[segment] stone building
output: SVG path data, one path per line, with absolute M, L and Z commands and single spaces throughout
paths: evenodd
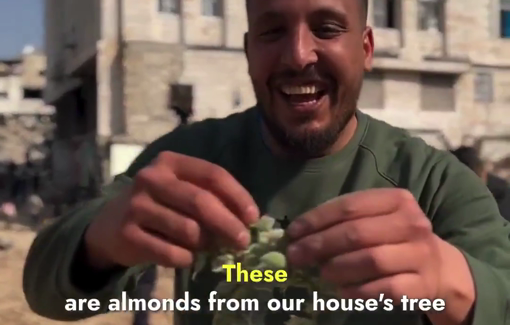
M 243 51 L 243 34 L 247 28 L 244 0 L 46 0 L 46 49 L 48 56 L 46 103 L 56 105 L 59 143 L 55 149 L 61 157 L 58 169 L 67 174 L 92 156 L 105 162 L 102 169 L 105 176 L 121 172 L 146 143 L 171 130 L 179 123 L 171 108 L 175 106 L 193 109 L 195 120 L 225 116 L 253 105 L 255 101 Z M 483 154 L 492 159 L 501 159 L 510 152 L 507 140 L 510 128 L 510 119 L 506 117 L 510 106 L 510 96 L 505 91 L 510 85 L 510 54 L 508 0 L 371 0 L 369 21 L 375 30 L 376 52 L 373 71 L 367 74 L 360 101 L 360 109 L 420 136 L 430 143 L 443 148 L 479 138 Z M 91 151 L 83 150 L 83 159 L 75 155 L 84 144 Z M 98 168 L 91 160 L 89 168 L 82 168 L 81 179 L 85 170 L 91 171 Z
M 25 162 L 27 155 L 33 154 L 33 159 L 41 159 L 45 153 L 41 151 L 39 147 L 47 138 L 51 134 L 53 107 L 44 104 L 42 93 L 45 86 L 45 78 L 46 60 L 45 55 L 29 46 L 27 46 L 21 55 L 15 58 L 0 60 L 0 163 L 11 161 L 20 164 Z

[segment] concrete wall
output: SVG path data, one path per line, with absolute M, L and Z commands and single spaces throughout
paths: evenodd
M 184 84 L 190 84 L 194 86 L 194 102 L 195 114 L 194 119 L 199 120 L 209 117 L 223 117 L 255 105 L 255 100 L 250 79 L 247 72 L 247 63 L 243 52 L 231 52 L 196 50 L 187 50 L 184 56 L 184 65 L 185 69 L 179 81 Z M 237 91 L 239 93 L 241 102 L 239 106 L 234 106 L 234 96 Z
M 225 0 L 224 7 L 225 11 L 224 18 L 203 16 L 201 12 L 201 6 L 202 0 L 190 0 L 182 1 L 182 15 L 158 12 L 158 0 L 152 0 L 140 1 L 136 0 L 126 0 L 123 8 L 124 18 L 124 36 L 127 41 L 151 41 L 167 43 L 177 43 L 181 42 L 190 45 L 224 46 L 232 48 L 243 48 L 242 36 L 247 29 L 246 14 L 243 0 Z
M 147 143 L 175 128 L 179 121 L 168 108 L 169 90 L 171 84 L 177 83 L 183 69 L 182 54 L 179 46 L 161 43 L 137 42 L 128 42 L 124 51 L 124 109 L 127 127 L 126 133 L 137 141 Z
M 33 89 L 43 89 L 46 84 L 46 79 L 45 75 L 46 71 L 46 55 L 38 52 L 28 53 L 22 55 L 22 60 L 21 64 L 22 68 L 21 73 L 22 84 L 24 88 Z
M 66 54 L 66 38 L 69 32 L 66 29 L 68 26 L 63 18 L 67 14 L 65 9 L 69 8 L 65 4 L 68 0 L 45 0 L 45 6 L 44 27 L 45 29 L 44 48 L 47 58 L 46 78 L 47 82 L 44 91 L 44 99 L 46 103 L 52 104 L 56 102 L 65 92 L 70 90 L 79 85 L 79 80 L 74 80 L 66 75 L 66 68 L 69 64 Z
M 5 92 L 7 96 L 4 98 L 0 98 L 0 114 L 51 114 L 53 111 L 53 107 L 45 105 L 44 101 L 41 99 L 36 99 L 24 98 L 23 93 L 24 81 L 22 76 L 18 75 L 7 75 L 9 76 L 0 77 L 0 92 Z
M 67 74 L 71 74 L 96 55 L 97 49 L 97 43 L 100 38 L 100 33 L 101 27 L 100 23 L 101 5 L 102 0 L 89 0 L 85 1 L 77 0 L 65 0 L 63 3 L 64 16 L 59 18 L 64 19 L 64 39 L 65 45 L 64 50 L 66 59 L 65 70 Z

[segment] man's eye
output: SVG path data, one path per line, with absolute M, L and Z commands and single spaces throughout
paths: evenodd
M 275 39 L 280 36 L 285 32 L 284 28 L 273 28 L 264 31 L 260 33 L 260 37 L 265 40 L 270 40 Z
M 272 35 L 276 34 L 281 33 L 283 32 L 283 28 L 279 27 L 275 28 L 273 28 L 264 30 L 261 34 L 262 35 Z
M 322 26 L 313 30 L 314 35 L 319 38 L 326 39 L 328 39 L 336 37 L 340 35 L 345 31 L 344 29 L 337 26 L 334 26 L 328 25 L 326 26 Z

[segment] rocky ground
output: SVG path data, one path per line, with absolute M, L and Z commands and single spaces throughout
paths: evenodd
M 7 251 L 0 251 L 0 324 L 5 325 L 45 325 L 68 324 L 68 323 L 56 322 L 42 318 L 31 312 L 24 299 L 22 288 L 22 270 L 26 254 L 31 243 L 35 235 L 34 232 L 21 226 L 15 226 L 13 230 L 0 230 L 0 239 L 7 239 L 13 242 L 14 247 Z M 109 315 L 101 316 L 75 323 L 85 325 L 130 325 L 132 321 L 132 313 L 116 313 Z M 161 270 L 159 274 L 162 275 L 159 280 L 157 289 L 155 293 L 155 298 L 169 298 L 169 293 L 173 292 L 172 277 L 174 273 L 169 270 Z M 160 313 L 151 314 L 151 325 L 170 325 L 173 324 L 171 314 Z M 0 225 L 0 229 L 4 226 Z

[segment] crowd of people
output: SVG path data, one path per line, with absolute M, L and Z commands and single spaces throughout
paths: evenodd
M 41 220 L 41 214 L 44 204 L 40 191 L 41 176 L 39 168 L 32 161 L 28 161 L 24 164 L 19 165 L 12 162 L 7 163 L 0 176 L 3 185 L 0 194 L 0 219 L 3 221 L 6 228 L 10 228 L 15 223 L 20 223 L 28 226 L 32 228 L 37 227 Z M 0 238 L 0 249 L 5 250 L 13 246 L 10 241 Z
M 495 175 L 489 171 L 487 163 L 482 160 L 476 148 L 467 146 L 462 146 L 454 150 L 451 150 L 451 153 L 458 158 L 457 159 L 468 167 L 478 175 L 486 184 L 488 188 L 496 200 L 501 214 L 505 219 L 510 221 L 510 185 L 506 180 Z

